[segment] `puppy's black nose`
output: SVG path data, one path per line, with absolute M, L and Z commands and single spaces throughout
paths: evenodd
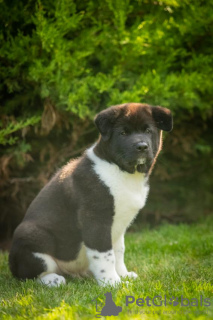
M 137 151 L 142 152 L 147 150 L 148 148 L 148 147 L 147 143 L 143 142 L 138 142 L 136 145 L 136 147 Z

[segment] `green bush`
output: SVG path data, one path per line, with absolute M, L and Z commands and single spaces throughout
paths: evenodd
M 213 18 L 213 5 L 212 1 L 205 4 L 201 0 L 196 2 L 175 0 L 153 1 L 129 1 L 125 0 L 88 1 L 84 2 L 80 1 L 62 0 L 60 1 L 40 1 L 28 3 L 27 1 L 15 1 L 11 4 L 3 0 L 2 7 L 2 24 L 1 38 L 3 45 L 0 52 L 2 61 L 1 68 L 1 93 L 3 100 L 1 107 L 4 114 L 9 115 L 17 113 L 17 121 L 41 114 L 44 106 L 45 99 L 50 98 L 57 109 L 72 112 L 83 118 L 87 116 L 92 117 L 97 111 L 110 105 L 128 101 L 144 101 L 155 104 L 160 104 L 176 111 L 180 108 L 189 110 L 193 113 L 194 108 L 199 108 L 201 117 L 205 118 L 210 115 L 212 92 L 212 67 L 213 59 L 211 43 L 211 29 Z

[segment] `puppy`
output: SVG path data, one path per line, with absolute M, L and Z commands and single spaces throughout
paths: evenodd
M 100 133 L 100 138 L 92 147 L 86 150 L 82 157 L 71 161 L 60 170 L 56 174 L 40 192 L 31 204 L 22 222 L 15 231 L 12 246 L 9 257 L 10 268 L 13 275 L 21 280 L 37 278 L 43 283 L 49 286 L 57 286 L 65 282 L 64 275 L 86 274 L 88 271 L 92 273 L 97 281 L 101 285 L 109 284 L 114 285 L 120 282 L 122 277 L 137 277 L 136 273 L 127 271 L 124 261 L 124 235 L 128 227 L 145 204 L 149 190 L 148 179 L 162 145 L 162 130 L 171 131 L 172 127 L 172 116 L 170 111 L 165 108 L 136 103 L 130 103 L 113 106 L 99 113 L 95 119 L 95 123 Z

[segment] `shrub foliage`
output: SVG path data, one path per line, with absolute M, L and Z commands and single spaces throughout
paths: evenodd
M 8 230 L 10 234 L 38 189 L 45 183 L 57 166 L 65 162 L 69 157 L 78 155 L 84 147 L 92 142 L 97 136 L 93 128 L 92 119 L 97 112 L 110 105 L 133 101 L 165 106 L 173 110 L 175 128 L 172 134 L 166 137 L 166 147 L 152 178 L 153 184 L 152 202 L 145 213 L 153 213 L 156 220 L 166 217 L 175 217 L 175 222 L 182 216 L 192 217 L 208 212 L 210 205 L 210 195 L 208 191 L 210 186 L 211 146 L 211 123 L 213 75 L 212 70 L 213 59 L 212 44 L 213 2 L 182 0 L 90 0 L 86 1 L 60 0 L 41 0 L 33 1 L 19 0 L 9 1 L 3 0 L 1 4 L 0 23 L 0 39 L 2 44 L 0 50 L 0 96 L 0 139 L 1 147 L 0 156 L 1 186 L 3 190 L 0 201 L 1 207 L 0 221 L 3 225 L 2 230 Z

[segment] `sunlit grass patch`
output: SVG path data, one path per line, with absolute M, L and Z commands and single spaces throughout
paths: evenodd
M 212 226 L 213 219 L 210 218 L 195 225 L 164 225 L 156 229 L 126 234 L 126 262 L 128 269 L 138 273 L 139 278 L 128 282 L 124 282 L 116 288 L 107 287 L 103 289 L 97 285 L 94 279 L 77 279 L 67 278 L 67 284 L 58 288 L 48 288 L 32 280 L 21 282 L 12 277 L 8 267 L 8 254 L 0 254 L 0 319 L 6 320 L 15 319 L 33 319 L 40 320 L 45 319 L 49 320 L 56 319 L 92 319 L 100 313 L 105 303 L 104 293 L 110 291 L 117 306 L 121 306 L 122 310 L 116 319 L 184 319 L 213 319 L 213 237 Z M 175 306 L 163 303 L 166 295 L 168 303 L 170 298 L 179 298 L 179 304 Z M 139 306 L 136 300 L 142 298 L 146 302 L 145 297 L 150 297 L 151 307 L 146 304 Z M 128 296 L 134 297 L 134 302 L 125 305 Z M 204 306 L 204 299 L 209 299 L 211 306 Z M 181 295 L 185 305 L 189 302 L 189 306 L 180 306 Z M 156 304 L 163 304 L 157 307 L 153 304 L 152 299 L 156 296 L 160 296 L 154 300 Z M 97 297 L 97 312 L 96 307 L 95 297 Z

